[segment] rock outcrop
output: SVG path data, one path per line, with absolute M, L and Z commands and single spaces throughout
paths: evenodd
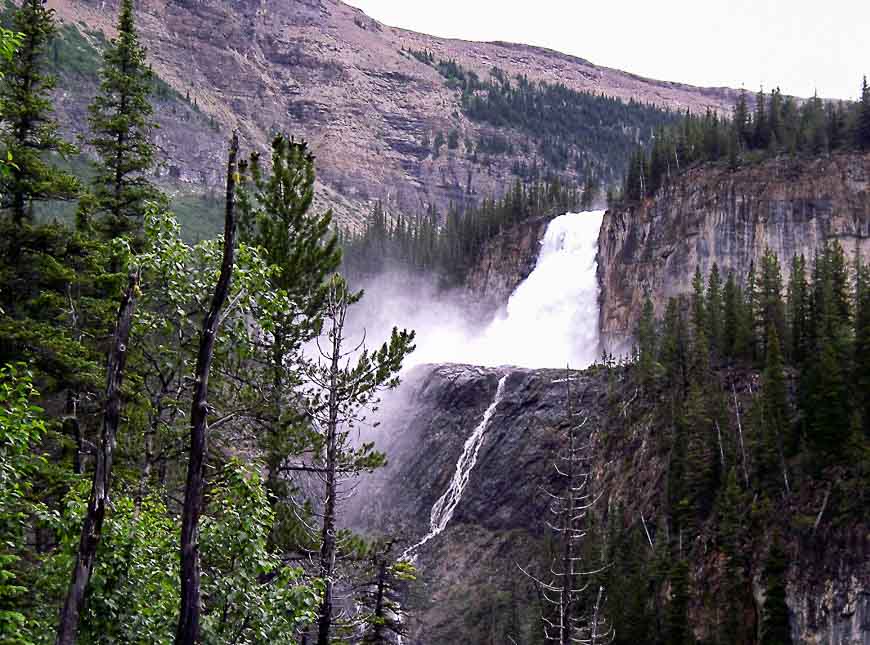
M 539 642 L 535 589 L 516 566 L 539 566 L 547 548 L 548 490 L 558 492 L 560 479 L 554 475 L 553 460 L 563 443 L 568 423 L 566 399 L 569 385 L 564 370 L 537 370 L 425 364 L 410 371 L 400 389 L 387 395 L 378 417 L 385 423 L 369 436 L 388 456 L 388 466 L 365 478 L 348 506 L 347 524 L 372 533 L 400 536 L 403 549 L 428 533 L 432 506 L 449 486 L 465 442 L 493 401 L 501 377 L 507 375 L 504 389 L 490 420 L 463 495 L 446 529 L 415 552 L 420 576 L 405 604 L 410 622 L 408 645 L 489 642 L 496 630 L 519 630 L 525 624 L 535 633 L 512 632 L 515 642 Z M 656 524 L 666 516 L 668 457 L 658 443 L 668 423 L 621 368 L 598 368 L 569 375 L 574 409 L 589 419 L 583 429 L 596 435 L 592 470 L 595 490 L 603 495 L 595 510 L 601 526 L 608 526 L 610 510 L 617 509 L 639 535 L 645 535 L 644 518 L 657 543 Z M 813 528 L 823 491 L 818 498 L 789 509 L 787 596 L 794 642 L 818 645 L 868 645 L 870 641 L 870 534 L 857 518 L 848 521 L 834 520 L 832 510 Z M 725 560 L 709 527 L 685 536 L 686 544 L 692 544 L 690 622 L 697 639 L 708 640 L 721 619 L 718 593 L 726 584 Z M 755 615 L 745 620 L 756 622 L 763 593 L 761 579 L 769 539 L 761 534 L 747 547 L 757 593 Z M 748 409 L 751 382 L 757 375 L 733 375 L 737 394 Z M 737 441 L 734 417 L 720 428 L 726 441 Z M 488 622 L 519 612 L 513 627 Z
M 599 240 L 599 277 L 602 289 L 600 323 L 603 340 L 610 350 L 620 350 L 634 331 L 646 292 L 650 294 L 660 316 L 669 297 L 689 292 L 696 265 L 706 276 L 715 262 L 724 273 L 733 269 L 738 277 L 744 278 L 753 262 L 757 262 L 768 247 L 778 255 L 786 280 L 793 254 L 803 254 L 809 258 L 827 241 L 839 241 L 849 256 L 861 255 L 870 260 L 870 155 L 853 153 L 813 159 L 777 159 L 732 170 L 720 166 L 692 168 L 641 204 L 611 209 L 605 216 Z
M 485 318 L 506 304 L 510 296 L 520 283 L 528 277 L 535 267 L 540 251 L 540 245 L 549 223 L 558 213 L 553 213 L 528 220 L 507 229 L 487 241 L 484 245 L 479 256 L 467 274 L 465 285 L 475 309 Z

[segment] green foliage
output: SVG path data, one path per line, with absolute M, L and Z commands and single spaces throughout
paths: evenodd
M 666 627 L 666 645 L 685 645 L 689 642 L 690 634 L 687 615 L 689 598 L 688 594 L 689 580 L 689 565 L 684 559 L 675 561 L 669 573 L 670 593 L 670 599 Z
M 786 582 L 785 577 L 788 565 L 787 556 L 778 539 L 775 538 L 768 554 L 765 569 L 765 579 L 766 583 L 760 645 L 791 645 L 792 641 L 789 620 L 789 610 L 786 604 Z
M 866 150 L 870 149 L 870 85 L 868 85 L 867 77 L 865 76 L 862 83 L 861 94 L 859 98 L 856 131 L 855 135 L 856 143 L 862 150 Z
M 7 162 L 2 168 L 8 172 L 0 173 L 0 208 L 10 213 L 14 222 L 19 224 L 32 219 L 34 202 L 73 199 L 79 192 L 78 182 L 70 175 L 60 171 L 54 166 L 51 158 L 53 154 L 65 155 L 73 152 L 74 148 L 60 137 L 57 124 L 52 115 L 51 93 L 55 86 L 55 78 L 46 72 L 48 46 L 55 33 L 54 10 L 46 8 L 40 0 L 28 0 L 14 13 L 14 26 L 21 36 L 13 55 L 0 57 L 0 103 L 3 128 L 0 137 L 1 155 Z
M 28 590 L 22 585 L 15 567 L 25 549 L 25 538 L 28 516 L 37 509 L 31 498 L 33 474 L 43 459 L 34 453 L 45 432 L 42 410 L 31 402 L 39 396 L 32 384 L 32 375 L 21 366 L 7 365 L 0 368 L 0 642 L 6 644 L 27 643 L 25 636 L 25 615 L 16 608 L 18 598 Z
M 487 241 L 500 232 L 531 217 L 546 213 L 563 212 L 577 207 L 580 197 L 575 189 L 564 186 L 557 180 L 547 184 L 524 185 L 518 179 L 512 189 L 500 200 L 485 199 L 479 207 L 451 208 L 443 222 L 436 211 L 432 210 L 411 220 L 400 215 L 392 219 L 378 203 L 364 231 L 343 239 L 344 255 L 343 273 L 351 279 L 375 276 L 393 265 L 438 276 L 446 287 L 462 284 L 466 273 L 476 260 Z
M 694 164 L 711 162 L 726 163 L 730 169 L 771 156 L 786 154 L 818 155 L 851 148 L 870 149 L 870 91 L 865 78 L 858 101 L 854 103 L 826 103 L 817 97 L 801 102 L 792 97 L 784 97 L 778 87 L 767 95 L 761 90 L 754 99 L 754 115 L 750 109 L 745 94 L 741 94 L 731 120 L 709 109 L 703 115 L 687 113 L 676 123 L 658 125 L 650 146 L 640 145 L 625 155 L 623 197 L 628 202 L 636 202 L 655 193 L 671 179 Z M 850 133 L 849 123 L 856 124 Z
M 639 368 L 643 379 L 647 384 L 653 379 L 656 369 L 656 358 L 657 354 L 655 320 L 652 299 L 647 295 L 644 302 L 641 318 L 638 325 L 637 336 L 637 351 Z
M 437 68 L 451 86 L 461 91 L 462 110 L 472 120 L 498 128 L 510 128 L 528 135 L 535 144 L 546 167 L 553 172 L 575 167 L 583 175 L 594 175 L 607 183 L 612 183 L 620 174 L 638 140 L 649 141 L 655 129 L 676 120 L 676 114 L 632 100 L 626 102 L 597 93 L 575 91 L 562 84 L 530 81 L 525 75 L 510 79 L 500 70 L 493 68 L 489 80 L 483 81 L 474 73 L 466 70 L 453 61 L 441 61 Z
M 89 119 L 92 135 L 88 141 L 99 157 L 96 175 L 93 185 L 94 202 L 82 210 L 82 218 L 89 220 L 95 212 L 101 216 L 100 226 L 107 237 L 112 238 L 140 229 L 146 201 L 159 198 L 159 194 L 147 178 L 147 172 L 152 168 L 154 160 L 154 146 L 150 136 L 155 124 L 152 117 L 153 109 L 149 99 L 153 86 L 153 73 L 146 61 L 146 53 L 139 41 L 135 26 L 132 0 L 122 0 L 118 23 L 118 36 L 111 41 L 104 52 L 100 89 L 89 108 Z
M 259 290 L 254 315 L 269 336 L 260 340 L 252 350 L 262 368 L 248 379 L 270 384 L 270 393 L 257 402 L 261 407 L 259 440 L 269 472 L 267 487 L 277 503 L 276 540 L 288 548 L 298 539 L 299 522 L 289 506 L 294 487 L 279 471 L 286 460 L 303 452 L 314 438 L 308 426 L 300 416 L 294 401 L 301 381 L 297 369 L 301 346 L 319 333 L 328 292 L 327 277 L 340 265 L 341 253 L 336 236 L 330 232 L 332 213 L 314 214 L 311 208 L 314 195 L 315 172 L 314 159 L 305 142 L 297 142 L 279 134 L 272 140 L 271 174 L 264 175 L 258 156 L 253 154 L 239 190 L 239 204 L 241 239 L 256 246 L 270 270 L 267 287 Z
M 235 461 L 223 467 L 217 481 L 208 492 L 209 502 L 201 527 L 204 596 L 203 631 L 204 642 L 264 643 L 295 643 L 295 629 L 312 620 L 318 598 L 317 585 L 303 583 L 301 570 L 284 565 L 279 554 L 270 550 L 267 545 L 273 517 L 264 487 L 255 469 Z M 90 587 L 88 604 L 80 626 L 79 640 L 88 643 L 173 643 L 179 602 L 178 587 L 177 520 L 157 496 L 138 501 L 122 494 L 114 498 L 112 512 L 107 518 Z M 87 506 L 87 486 L 83 484 L 69 493 L 63 515 L 52 519 L 52 527 L 60 538 L 61 546 L 46 561 L 40 572 L 38 600 L 40 610 L 31 635 L 34 643 L 52 643 L 56 602 L 66 586 L 78 543 L 81 520 Z

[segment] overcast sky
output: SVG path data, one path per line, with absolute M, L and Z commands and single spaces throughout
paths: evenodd
M 817 89 L 822 97 L 856 99 L 863 74 L 870 74 L 870 0 L 722 0 L 718 2 L 692 0 L 348 0 L 370 16 L 386 24 L 435 35 L 473 40 L 502 40 L 543 46 L 588 59 L 592 62 L 659 79 L 709 86 L 727 86 L 756 91 L 762 83 L 766 89 L 779 85 L 786 94 L 809 96 Z

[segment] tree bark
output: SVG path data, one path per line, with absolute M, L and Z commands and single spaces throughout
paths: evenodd
M 87 511 L 83 522 L 78 552 L 70 584 L 61 614 L 55 645 L 72 645 L 75 641 L 82 606 L 95 561 L 109 497 L 113 456 L 121 409 L 121 388 L 127 356 L 127 350 L 139 278 L 138 269 L 130 273 L 128 285 L 119 308 L 113 342 L 107 361 L 107 378 L 105 410 L 100 444 L 97 450 L 95 468 Z
M 198 520 L 202 511 L 205 463 L 207 458 L 207 399 L 209 375 L 221 310 L 227 300 L 234 263 L 236 227 L 235 214 L 235 197 L 237 176 L 238 134 L 234 133 L 230 144 L 227 175 L 225 221 L 222 264 L 219 277 L 209 310 L 203 322 L 195 371 L 194 391 L 191 410 L 191 427 L 189 459 L 182 516 L 180 585 L 181 589 L 181 606 L 175 644 L 192 645 L 199 640 L 200 601 L 200 568 L 198 546 Z
M 340 369 L 341 348 L 344 318 L 344 303 L 342 303 L 336 318 L 333 319 L 332 338 L 332 350 L 330 376 L 330 389 L 328 397 L 329 414 L 326 439 L 325 498 L 322 532 L 322 542 L 320 554 L 320 576 L 324 583 L 324 591 L 319 613 L 317 645 L 329 645 L 333 608 L 334 573 L 336 556 L 336 536 L 335 532 L 336 510 L 337 432 L 339 408 L 339 388 L 338 377 Z

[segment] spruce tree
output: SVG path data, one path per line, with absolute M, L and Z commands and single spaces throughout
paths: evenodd
M 686 645 L 690 638 L 690 631 L 688 623 L 689 583 L 689 568 L 686 560 L 678 559 L 672 567 L 669 576 L 671 592 L 666 623 L 667 645 Z
M 696 266 L 696 270 L 693 277 L 692 284 L 692 293 L 691 304 L 693 329 L 697 334 L 697 331 L 705 328 L 706 317 L 704 292 L 705 290 L 705 282 L 699 266 Z
M 723 302 L 721 278 L 717 263 L 713 263 L 709 277 L 706 298 L 706 331 L 710 347 L 717 356 L 722 352 L 723 339 Z
M 101 216 L 99 224 L 104 234 L 110 238 L 130 232 L 137 232 L 141 226 L 146 201 L 160 198 L 160 194 L 148 179 L 146 174 L 153 168 L 155 148 L 150 136 L 156 125 L 152 119 L 153 109 L 149 99 L 153 85 L 153 73 L 146 61 L 146 51 L 140 43 L 136 29 L 132 0 L 122 0 L 118 22 L 118 35 L 110 43 L 104 53 L 100 89 L 89 109 L 89 120 L 92 132 L 89 142 L 97 152 L 99 159 L 93 184 L 95 211 Z
M 742 304 L 739 298 L 739 289 L 737 285 L 733 271 L 729 271 L 723 291 L 723 319 L 722 342 L 722 354 L 730 358 L 736 358 L 736 347 L 738 338 L 740 309 Z
M 859 101 L 855 141 L 857 146 L 863 150 L 870 150 L 870 84 L 869 86 L 866 75 L 863 79 L 861 94 Z
M 775 331 L 777 338 L 783 338 L 785 334 L 785 320 L 784 305 L 782 301 L 782 278 L 778 258 L 771 250 L 767 249 L 762 259 L 762 268 L 758 294 L 758 309 L 760 328 L 760 335 L 764 342 L 762 357 L 766 356 L 767 350 L 767 341 L 772 327 Z
M 857 270 L 856 307 L 855 323 L 854 364 L 853 386 L 855 395 L 855 400 L 860 402 L 861 424 L 863 428 L 865 438 L 870 442 L 870 398 L 867 394 L 870 390 L 870 267 L 859 262 Z
M 771 327 L 768 332 L 766 363 L 762 378 L 763 426 L 761 436 L 761 453 L 758 460 L 761 477 L 772 483 L 780 480 L 780 468 L 785 468 L 784 451 L 787 445 L 792 451 L 798 447 L 790 438 L 787 394 L 780 346 L 775 327 Z
M 70 154 L 75 148 L 61 138 L 52 111 L 51 93 L 55 86 L 55 78 L 45 71 L 48 47 L 56 32 L 54 10 L 47 8 L 41 0 L 27 0 L 14 14 L 15 29 L 23 35 L 13 56 L 0 58 L 0 72 L 4 78 L 0 90 L 0 104 L 2 108 L 2 157 L 11 159 L 12 163 L 3 165 L 6 172 L 0 174 L 0 206 L 9 211 L 16 225 L 32 219 L 34 202 L 42 201 L 75 199 L 79 191 L 78 182 L 74 177 L 55 168 L 47 158 L 51 153 Z
M 806 276 L 806 264 L 804 256 L 795 254 L 792 261 L 791 273 L 788 287 L 787 310 L 789 337 L 789 352 L 791 360 L 797 364 L 802 364 L 805 358 L 808 340 L 808 329 L 809 301 L 808 286 Z
M 736 108 L 734 113 L 733 128 L 735 131 L 741 148 L 749 144 L 751 136 L 750 131 L 750 117 L 746 99 L 746 94 L 744 90 L 741 90 Z
M 647 294 L 638 326 L 637 335 L 638 364 L 643 382 L 647 384 L 653 379 L 656 353 L 656 340 L 654 310 L 651 298 Z
M 765 567 L 766 591 L 762 616 L 761 645 L 792 645 L 789 617 L 789 609 L 786 603 L 786 584 L 785 577 L 787 570 L 787 556 L 780 543 L 779 539 L 775 537 L 768 555 Z

